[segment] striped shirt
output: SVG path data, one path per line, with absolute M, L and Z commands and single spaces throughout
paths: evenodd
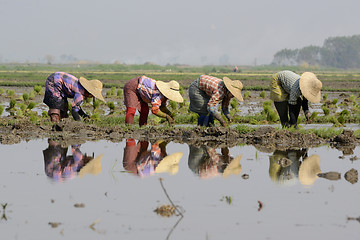
M 80 107 L 84 100 L 84 96 L 86 92 L 85 88 L 81 85 L 78 79 L 74 76 L 70 74 L 63 72 L 55 72 L 53 76 L 53 81 L 46 81 L 46 91 L 49 91 L 54 97 L 63 98 L 73 98 L 72 107 L 77 113 L 80 109 Z
M 277 73 L 277 76 L 279 80 L 281 85 L 288 94 L 289 92 L 289 99 L 288 103 L 292 105 L 296 105 L 297 103 L 297 99 L 301 96 L 301 92 L 299 84 L 300 77 L 301 76 L 291 71 L 285 70 Z
M 199 89 L 205 92 L 210 98 L 209 102 L 208 103 L 208 111 L 213 114 L 216 112 L 216 106 L 222 99 L 222 109 L 227 109 L 229 105 L 230 99 L 231 98 L 226 97 L 227 93 L 228 92 L 222 79 L 206 75 L 201 75 L 199 81 Z
M 151 103 L 152 107 L 151 110 L 153 114 L 156 114 L 159 110 L 161 105 L 166 103 L 166 99 L 163 94 L 159 91 L 156 85 L 156 80 L 150 78 L 145 76 L 141 76 L 139 79 L 139 83 L 137 89 L 138 92 L 142 100 L 147 103 Z

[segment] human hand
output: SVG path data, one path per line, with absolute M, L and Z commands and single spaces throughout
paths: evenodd
M 305 115 L 307 122 L 310 123 L 311 121 L 311 116 L 310 112 L 307 112 Z
M 172 125 L 175 124 L 175 122 L 173 118 L 169 115 L 166 115 L 166 118 L 169 124 L 170 127 Z

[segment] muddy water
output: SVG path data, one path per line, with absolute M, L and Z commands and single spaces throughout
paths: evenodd
M 0 202 L 3 206 L 0 211 L 0 229 L 1 239 L 186 239 L 357 239 L 360 233 L 359 211 L 360 193 L 359 183 L 353 178 L 343 176 L 351 169 L 360 170 L 360 160 L 355 160 L 360 154 L 358 147 L 347 155 L 328 146 L 284 152 L 263 152 L 252 146 L 236 146 L 231 148 L 215 149 L 199 146 L 195 147 L 184 144 L 159 142 L 155 143 L 132 141 L 117 143 L 105 141 L 87 142 L 80 145 L 62 146 L 44 139 L 10 145 L 0 145 L 2 155 L 0 173 Z M 163 205 L 171 205 L 166 193 L 183 216 L 171 207 L 162 213 L 168 217 L 157 214 Z M 329 173 L 318 178 L 317 173 Z

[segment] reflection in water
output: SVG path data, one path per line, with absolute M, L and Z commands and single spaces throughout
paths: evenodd
M 236 175 L 241 173 L 242 169 L 240 162 L 242 156 L 241 155 L 235 158 L 235 159 L 229 155 L 229 151 L 228 148 L 221 148 L 221 154 L 217 153 L 215 148 L 212 148 L 205 145 L 198 147 L 189 144 L 189 153 L 188 164 L 190 169 L 202 179 L 209 178 L 221 175 L 225 178 L 232 174 Z
M 72 155 L 67 156 L 68 147 L 62 147 L 60 143 L 49 139 L 48 142 L 49 144 L 47 149 L 43 150 L 44 161 L 45 165 L 45 172 L 48 177 L 52 178 L 56 181 L 62 181 L 66 179 L 71 179 L 78 175 L 81 177 L 87 174 L 91 174 L 95 175 L 101 173 L 101 161 L 103 154 L 99 155 L 98 157 L 94 158 L 94 153 L 92 156 L 88 156 L 80 151 L 80 145 L 71 145 L 71 149 Z
M 150 150 L 148 150 L 149 142 L 147 141 L 139 141 L 137 142 L 133 139 L 126 139 L 126 145 L 124 149 L 123 164 L 124 169 L 132 173 L 141 177 L 151 176 L 155 173 L 167 172 L 173 175 L 177 173 L 179 168 L 178 164 L 183 154 L 182 152 L 178 152 L 167 156 L 166 150 L 166 146 L 168 143 L 162 140 L 157 141 L 155 144 L 151 144 Z
M 290 184 L 295 183 L 299 179 L 300 183 L 304 185 L 312 185 L 318 177 L 317 174 L 321 172 L 320 167 L 320 156 L 316 155 L 307 156 L 307 149 L 293 150 L 294 149 L 285 151 L 278 150 L 274 151 L 273 155 L 269 157 L 270 163 L 269 169 L 269 173 L 270 177 L 274 182 L 282 184 Z

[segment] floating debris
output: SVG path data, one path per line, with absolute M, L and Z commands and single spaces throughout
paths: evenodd
M 258 211 L 262 211 L 261 210 L 263 207 L 263 203 L 260 201 L 258 201 L 259 207 L 258 206 Z
M 248 174 L 244 174 L 243 173 L 242 178 L 246 180 L 249 179 L 249 175 Z
M 78 203 L 74 204 L 74 207 L 79 208 L 84 208 L 85 206 L 85 204 L 83 203 Z
M 341 174 L 337 172 L 327 172 L 325 173 L 318 173 L 317 176 L 323 178 L 330 180 L 337 180 L 341 179 Z
M 360 224 L 360 217 L 356 218 L 352 217 L 348 217 L 347 220 L 350 221 L 358 221 Z
M 358 171 L 356 169 L 352 168 L 352 169 L 347 172 L 346 172 L 344 176 L 347 181 L 353 184 L 357 182 L 358 180 Z
M 62 224 L 59 222 L 50 222 L 48 223 L 52 228 L 56 228 L 60 225 Z
M 154 212 L 155 212 L 159 215 L 163 217 L 170 217 L 174 215 L 176 215 L 176 208 L 174 206 L 168 205 L 163 205 L 159 207 L 154 210 Z

